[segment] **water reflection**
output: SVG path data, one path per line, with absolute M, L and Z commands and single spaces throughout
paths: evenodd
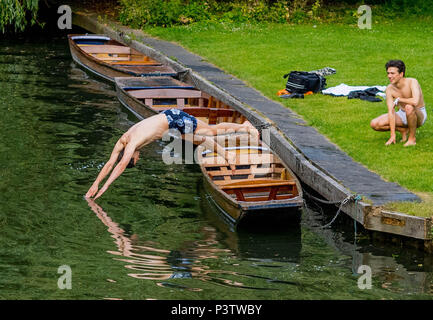
M 263 257 L 262 251 L 259 247 L 258 256 L 262 257 L 257 259 L 253 248 L 257 248 L 256 244 L 257 238 L 252 242 L 245 238 L 236 245 L 229 249 L 223 247 L 218 239 L 219 235 L 216 228 L 209 226 L 203 226 L 200 230 L 201 240 L 185 242 L 180 250 L 157 249 L 158 244 L 147 240 L 143 245 L 135 234 L 128 236 L 118 223 L 114 222 L 104 210 L 93 199 L 86 199 L 91 209 L 96 215 L 107 227 L 117 247 L 117 251 L 107 251 L 111 254 L 117 256 L 116 260 L 126 262 L 125 268 L 132 272 L 127 275 L 136 279 L 149 280 L 157 280 L 156 285 L 161 287 L 182 289 L 192 291 L 203 291 L 199 286 L 189 286 L 170 281 L 174 279 L 192 279 L 223 286 L 246 289 L 267 290 L 278 290 L 278 287 L 269 287 L 269 284 L 276 284 L 299 285 L 295 282 L 281 280 L 237 271 L 214 269 L 210 268 L 207 263 L 209 258 L 220 261 L 231 259 L 236 262 L 238 257 L 236 253 L 244 252 L 248 260 L 253 261 L 252 265 L 263 266 L 263 263 L 276 261 L 286 261 L 286 256 L 277 254 L 271 254 L 270 259 Z M 232 263 L 235 270 L 241 263 Z M 248 279 L 252 280 L 253 284 L 246 283 Z M 267 245 L 272 246 L 272 242 L 267 241 Z M 235 232 L 230 235 L 235 236 Z
M 206 194 L 203 188 L 199 187 L 198 190 L 201 199 L 200 208 L 206 220 L 220 232 L 224 235 L 223 242 L 238 256 L 244 259 L 254 261 L 259 265 L 265 265 L 266 262 L 270 263 L 269 266 L 276 266 L 275 262 L 294 263 L 300 263 L 300 254 L 302 249 L 301 228 L 300 223 L 288 220 L 281 224 L 277 224 L 272 221 L 266 224 L 263 220 L 261 224 L 253 224 L 239 228 L 234 233 L 234 226 L 226 220 Z
M 330 209 L 325 207 L 320 208 L 313 204 L 305 208 L 306 211 L 303 217 L 303 225 L 325 240 L 326 243 L 340 253 L 351 257 L 351 266 L 353 275 L 357 275 L 358 268 L 363 265 L 371 268 L 373 278 L 381 288 L 393 293 L 398 293 L 400 297 L 422 294 L 433 294 L 433 255 L 396 243 L 395 245 L 391 240 L 381 241 L 375 238 L 376 234 L 368 232 L 360 226 L 349 219 L 344 219 L 329 229 L 323 229 L 319 227 L 329 221 L 329 215 L 325 218 L 325 212 Z M 336 208 L 330 210 L 335 212 Z

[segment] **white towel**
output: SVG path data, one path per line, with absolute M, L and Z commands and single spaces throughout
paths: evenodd
M 348 96 L 351 91 L 364 90 L 375 87 L 379 90 L 381 90 L 376 94 L 384 98 L 386 97 L 385 90 L 386 90 L 386 86 L 378 86 L 380 85 L 374 86 L 350 86 L 343 83 L 340 85 L 322 90 L 322 94 L 324 94 L 336 96 Z

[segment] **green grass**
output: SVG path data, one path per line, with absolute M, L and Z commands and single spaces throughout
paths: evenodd
M 384 145 L 389 136 L 388 132 L 384 133 L 374 132 L 369 126 L 371 119 L 387 111 L 386 104 L 366 102 L 356 99 L 352 100 L 342 97 L 338 98 L 319 94 L 295 100 L 280 99 L 275 93 L 285 87 L 284 73 L 294 70 L 308 71 L 328 66 L 337 69 L 337 74 L 327 77 L 327 88 L 342 83 L 350 85 L 388 85 L 384 64 L 390 59 L 402 59 L 406 64 L 408 77 L 418 78 L 423 91 L 429 117 L 433 118 L 433 83 L 430 77 L 433 70 L 433 32 L 431 28 L 431 18 L 425 18 L 414 21 L 400 20 L 393 23 L 375 23 L 370 31 L 357 29 L 356 20 L 352 25 L 334 24 L 300 25 L 268 24 L 255 25 L 247 24 L 198 24 L 180 27 L 162 28 L 149 28 L 143 31 L 154 36 L 174 42 L 203 57 L 208 61 L 243 80 L 266 96 L 290 108 L 303 117 L 309 125 L 315 127 L 354 159 L 380 175 L 387 181 L 396 182 L 412 191 L 433 195 L 433 122 L 429 118 L 424 126 L 417 131 L 417 146 L 405 149 L 401 143 L 387 147 Z M 422 204 L 419 209 L 411 210 L 412 214 L 423 216 L 432 216 L 433 206 Z M 407 208 L 398 204 L 392 208 L 398 210 Z

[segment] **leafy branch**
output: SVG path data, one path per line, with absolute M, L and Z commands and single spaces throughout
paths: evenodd
M 7 27 L 14 27 L 15 32 L 24 30 L 30 21 L 31 26 L 39 22 L 37 20 L 37 15 L 39 7 L 39 0 L 0 0 L 0 30 L 5 33 Z

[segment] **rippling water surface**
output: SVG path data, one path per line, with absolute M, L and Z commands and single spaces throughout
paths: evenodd
M 432 298 L 432 258 L 419 251 L 373 242 L 366 234 L 347 224 L 336 224 L 332 229 L 320 230 L 317 225 L 330 220 L 332 215 L 322 215 L 320 208 L 304 209 L 302 224 L 275 228 L 241 230 L 234 232 L 222 220 L 202 190 L 202 176 L 196 165 L 165 165 L 160 158 L 164 143 L 155 142 L 143 150 L 137 167 L 126 171 L 97 202 L 87 202 L 83 196 L 108 158 L 114 144 L 123 132 L 137 120 L 118 103 L 112 86 L 87 75 L 72 62 L 65 35 L 49 34 L 0 39 L 0 299 L 395 299 Z M 372 268 L 372 289 L 361 290 L 358 285 L 357 267 L 363 264 Z M 68 265 L 72 272 L 72 290 L 60 290 L 58 267 Z

